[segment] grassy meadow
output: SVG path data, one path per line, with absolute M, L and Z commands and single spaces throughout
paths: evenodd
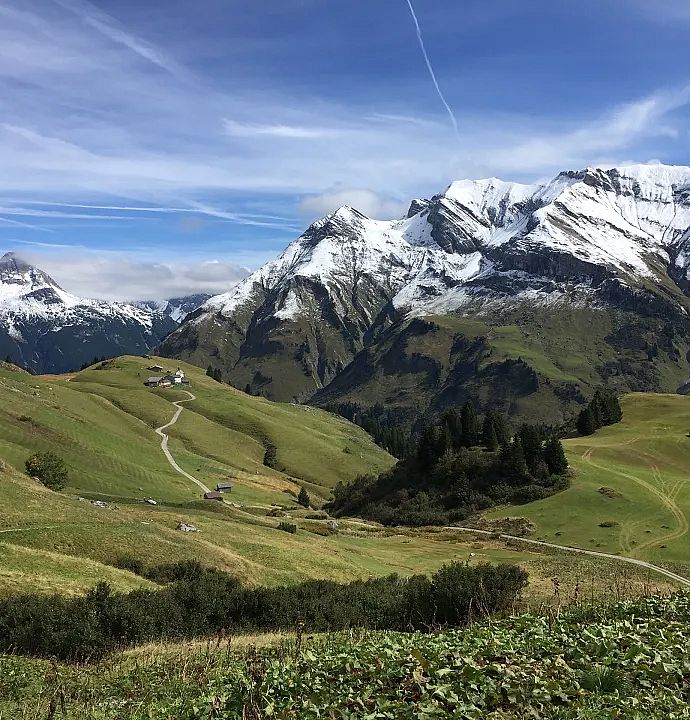
M 564 445 L 575 476 L 569 489 L 550 498 L 516 508 L 495 510 L 486 514 L 491 518 L 518 514 L 531 520 L 536 526 L 535 538 L 551 542 L 624 555 L 671 567 L 684 574 L 690 573 L 690 546 L 688 542 L 688 521 L 690 510 L 690 396 L 651 394 L 630 394 L 621 399 L 624 417 L 621 423 L 601 429 L 591 436 L 566 439 Z
M 540 556 L 457 537 L 439 539 L 435 534 L 375 532 L 361 525 L 344 523 L 337 535 L 327 535 L 324 523 L 303 518 L 308 512 L 296 505 L 295 495 L 303 483 L 319 504 L 333 484 L 365 472 L 379 472 L 394 462 L 361 429 L 329 413 L 294 405 L 278 405 L 240 392 L 207 378 L 201 369 L 182 364 L 198 399 L 186 405 L 177 424 L 170 429 L 170 448 L 180 466 L 212 488 L 221 479 L 235 484 L 226 504 L 201 499 L 198 487 L 172 470 L 164 458 L 154 428 L 170 420 L 175 409 L 170 401 L 186 397 L 180 390 L 151 390 L 142 386 L 152 362 L 168 366 L 167 360 L 125 357 L 70 376 L 37 377 L 0 369 L 0 501 L 4 510 L 0 522 L 0 593 L 34 590 L 70 594 L 82 592 L 103 578 L 122 591 L 146 584 L 140 577 L 116 567 L 124 557 L 152 565 L 180 559 L 196 559 L 234 574 L 249 584 L 279 585 L 313 577 L 346 580 L 390 573 L 408 574 L 433 571 L 449 560 L 467 558 L 507 560 Z M 52 493 L 22 472 L 25 459 L 35 450 L 51 450 L 65 457 L 71 481 L 65 493 Z M 295 536 L 276 529 L 281 518 L 265 517 L 273 506 L 282 506 L 284 515 L 302 527 Z M 266 442 L 276 445 L 276 468 L 263 465 Z M 199 533 L 183 533 L 175 529 L 179 521 L 194 523 Z M 108 509 L 92 505 L 94 498 L 108 503 Z M 144 498 L 156 498 L 157 506 L 147 505 Z

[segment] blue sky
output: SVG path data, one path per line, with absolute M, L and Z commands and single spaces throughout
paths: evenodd
M 347 202 L 378 218 L 401 216 L 412 197 L 438 193 L 454 178 L 491 176 L 532 181 L 586 165 L 657 161 L 690 165 L 688 49 L 690 6 L 685 0 L 543 0 L 413 0 L 431 65 L 458 128 L 458 134 L 426 67 L 407 0 L 269 0 L 265 2 L 222 0 L 2 0 L 0 14 L 0 250 L 16 249 L 47 268 L 68 290 L 107 297 L 153 297 L 201 290 L 224 291 L 245 271 L 275 255 L 312 220 Z

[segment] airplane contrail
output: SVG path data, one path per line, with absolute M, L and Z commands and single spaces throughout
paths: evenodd
M 411 0 L 406 0 L 416 29 L 416 31 L 419 43 L 427 68 L 437 93 L 449 116 L 457 137 L 460 139 L 459 127 L 455 116 L 441 89 L 426 49 L 420 25 L 413 5 Z

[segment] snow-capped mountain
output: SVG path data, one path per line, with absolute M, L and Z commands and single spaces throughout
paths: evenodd
M 520 328 L 519 315 L 527 312 L 553 315 L 599 311 L 604 337 L 618 337 L 629 323 L 628 312 L 648 323 L 666 317 L 674 330 L 672 340 L 663 335 L 673 357 L 682 350 L 688 330 L 690 274 L 690 168 L 651 165 L 564 172 L 545 184 L 526 185 L 493 179 L 456 181 L 434 198 L 413 201 L 406 218 L 386 222 L 371 220 L 348 206 L 315 223 L 280 256 L 244 280 L 230 292 L 213 298 L 164 343 L 164 351 L 204 363 L 215 357 L 230 380 L 243 387 L 245 382 L 279 400 L 312 396 L 333 401 L 348 396 L 372 374 L 381 373 L 381 343 L 408 328 L 415 318 L 472 318 L 488 325 L 486 345 L 498 356 L 490 337 L 497 322 Z M 593 384 L 610 380 L 611 367 L 590 368 L 585 379 L 572 374 L 566 361 L 550 369 L 553 375 Z M 673 382 L 689 371 L 681 362 L 658 383 Z M 507 342 L 497 342 L 506 359 L 511 357 Z M 446 370 L 453 364 L 447 353 L 440 361 Z M 602 363 L 616 360 L 603 350 Z M 529 348 L 514 356 L 525 362 Z M 613 351 L 617 341 L 604 341 Z M 649 377 L 640 386 L 655 385 Z M 401 374 L 392 362 L 390 373 Z M 635 387 L 634 379 L 620 384 Z M 445 382 L 442 368 L 437 382 Z
M 73 369 L 96 356 L 110 356 L 127 353 L 145 353 L 159 342 L 177 326 L 176 322 L 164 313 L 128 304 L 80 298 L 65 291 L 45 272 L 28 264 L 11 252 L 0 257 L 0 357 L 8 356 L 16 363 L 37 372 L 61 372 Z
M 175 323 L 180 324 L 190 314 L 194 312 L 210 299 L 212 296 L 208 294 L 200 293 L 187 296 L 167 299 L 168 300 L 133 301 L 131 304 L 138 308 L 162 314 L 172 319 Z

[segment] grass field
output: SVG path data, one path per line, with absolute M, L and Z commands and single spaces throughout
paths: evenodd
M 690 509 L 690 397 L 658 394 L 633 394 L 622 398 L 624 420 L 619 424 L 602 429 L 592 436 L 568 439 L 564 443 L 571 464 L 575 472 L 571 488 L 548 499 L 520 507 L 517 514 L 515 508 L 492 511 L 487 517 L 519 514 L 533 520 L 537 529 L 534 537 L 556 543 L 595 549 L 628 556 L 675 568 L 687 575 L 690 570 L 690 549 L 688 532 Z
M 394 462 L 362 430 L 331 414 L 299 406 L 274 404 L 214 382 L 197 368 L 183 364 L 197 399 L 186 404 L 177 424 L 170 428 L 170 448 L 180 466 L 212 488 L 220 479 L 233 481 L 232 505 L 202 500 L 198 487 L 174 471 L 164 458 L 154 428 L 169 421 L 174 411 L 171 401 L 186 397 L 179 390 L 149 390 L 143 386 L 147 364 L 166 360 L 125 357 L 71 376 L 33 377 L 0 368 L 0 594 L 25 589 L 78 594 L 102 578 L 124 591 L 147 582 L 114 566 L 127 556 L 149 565 L 179 559 L 197 559 L 235 574 L 247 583 L 276 585 L 313 577 L 345 580 L 395 572 L 405 575 L 432 571 L 450 560 L 492 561 L 521 563 L 531 572 L 531 597 L 543 599 L 553 593 L 552 576 L 560 576 L 564 593 L 584 588 L 593 593 L 606 589 L 625 596 L 651 587 L 666 591 L 671 585 L 645 571 L 595 560 L 506 547 L 505 542 L 446 533 L 373 531 L 357 524 L 342 523 L 338 534 L 326 536 L 323 522 L 307 520 L 293 498 L 302 483 L 319 503 L 334 484 L 363 472 L 379 472 Z M 668 537 L 683 527 L 657 493 L 658 517 L 649 512 L 648 490 L 633 481 L 633 495 L 623 474 L 602 480 L 591 461 L 601 462 L 595 452 L 583 459 L 592 443 L 611 448 L 649 431 L 647 417 L 664 415 L 657 436 L 663 440 L 668 435 L 677 472 L 667 500 L 682 507 L 683 438 L 679 434 L 690 403 L 684 398 L 638 396 L 625 400 L 626 422 L 586 440 L 568 440 L 568 451 L 577 470 L 572 489 L 547 501 L 509 510 L 534 519 L 543 538 L 615 551 L 617 537 L 627 538 L 633 553 L 645 549 L 638 537 L 668 546 L 662 560 L 682 564 L 688 555 Z M 71 480 L 65 493 L 52 493 L 22 473 L 24 460 L 34 450 L 54 450 L 68 462 Z M 279 505 L 301 528 L 295 536 L 276 529 L 279 519 L 266 516 L 272 505 Z M 278 448 L 275 469 L 263 465 L 265 447 L 270 442 Z M 192 522 L 201 532 L 188 534 L 175 530 L 178 521 Z M 598 528 L 598 522 L 625 514 L 620 527 Z M 622 495 L 610 499 L 595 492 L 604 484 Z M 110 510 L 93 506 L 93 499 L 106 500 Z M 649 521 L 656 532 L 646 533 L 641 521 Z M 666 466 L 659 458 L 655 464 L 665 478 Z M 635 468 L 645 467 L 646 456 L 638 456 Z M 156 507 L 143 502 L 148 496 L 157 499 Z

